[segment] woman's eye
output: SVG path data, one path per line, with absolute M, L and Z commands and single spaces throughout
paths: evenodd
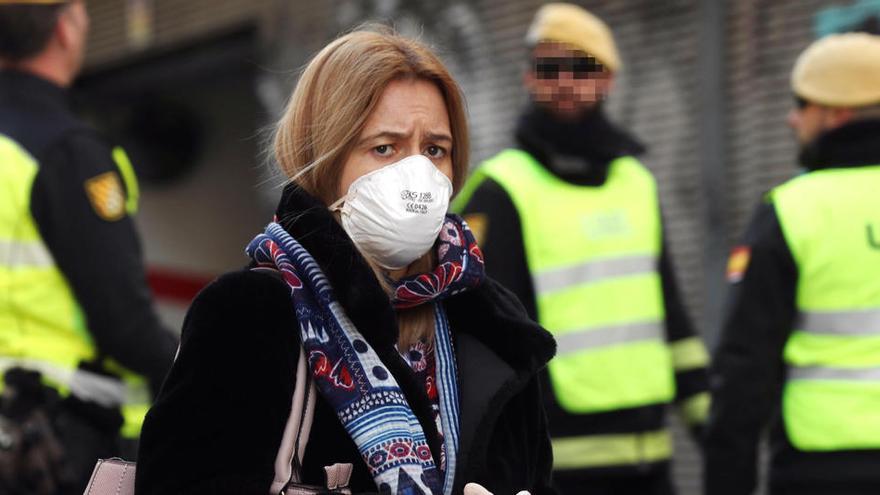
M 380 145 L 375 147 L 374 146 L 374 150 L 378 155 L 383 156 L 389 156 L 392 151 L 392 147 L 389 145 Z
M 432 145 L 426 148 L 425 152 L 428 157 L 433 158 L 442 158 L 446 155 L 446 150 L 439 146 Z

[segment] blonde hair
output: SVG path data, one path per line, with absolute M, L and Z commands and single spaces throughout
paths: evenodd
M 358 30 L 340 37 L 321 50 L 305 68 L 274 134 L 274 155 L 283 172 L 305 190 L 328 204 L 335 200 L 338 192 L 336 187 L 345 159 L 354 146 L 370 115 L 390 82 L 402 79 L 421 79 L 434 83 L 443 95 L 454 143 L 452 154 L 454 192 L 459 190 L 466 176 L 468 164 L 469 142 L 464 101 L 459 87 L 437 56 L 422 43 L 399 35 L 385 27 L 370 26 L 370 30 Z
M 275 158 L 283 172 L 305 191 L 329 205 L 337 199 L 339 180 L 345 160 L 354 147 L 370 115 L 390 82 L 403 79 L 424 80 L 435 84 L 443 96 L 449 119 L 453 142 L 451 155 L 454 194 L 458 192 L 466 177 L 468 166 L 469 141 L 464 102 L 460 89 L 438 57 L 421 42 L 404 37 L 383 26 L 364 26 L 335 40 L 318 52 L 305 68 L 275 131 L 273 144 Z M 400 350 L 419 339 L 432 340 L 434 328 L 433 313 L 429 304 L 398 312 Z M 433 254 L 429 253 L 410 266 L 410 272 L 430 270 L 433 266 Z M 378 267 L 366 257 L 389 296 L 391 290 Z

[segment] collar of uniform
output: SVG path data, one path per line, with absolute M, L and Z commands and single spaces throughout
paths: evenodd
M 621 156 L 642 154 L 645 150 L 643 146 L 631 136 L 616 126 L 608 120 L 601 105 L 574 121 L 561 121 L 539 106 L 531 105 L 521 116 L 517 125 L 516 138 L 520 146 L 531 154 L 554 174 L 565 181 L 580 185 L 598 186 L 603 184 L 607 176 L 608 164 L 613 160 Z
M 1 70 L 0 75 L 0 96 L 7 98 L 13 98 L 18 101 L 34 101 L 58 109 L 69 110 L 69 102 L 67 90 L 45 79 L 30 73 L 12 70 Z
M 832 168 L 855 167 L 869 165 L 880 165 L 880 119 L 872 119 L 850 123 L 822 134 L 810 144 L 802 148 L 799 158 L 800 163 L 808 169 L 813 170 Z

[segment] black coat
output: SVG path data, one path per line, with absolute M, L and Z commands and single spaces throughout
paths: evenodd
M 140 448 L 137 481 L 137 495 L 188 493 L 266 494 L 274 474 L 273 465 L 290 408 L 300 336 L 287 285 L 273 276 L 249 271 L 226 274 L 199 293 L 185 319 L 179 355 L 144 425 Z M 478 288 L 449 298 L 444 302 L 454 339 L 461 395 L 461 437 L 454 493 L 460 493 L 465 482 L 477 481 L 499 495 L 511 495 L 526 488 L 536 494 L 549 492 L 552 457 L 537 373 L 554 354 L 555 344 L 550 334 L 528 319 L 514 296 L 489 278 Z M 395 377 L 424 430 L 436 460 L 440 446 L 428 397 L 423 386 L 395 350 L 397 336 L 396 315 L 373 273 L 324 205 L 290 186 L 285 191 L 278 213 L 281 224 L 313 255 L 332 284 L 342 307 Z M 319 396 L 310 440 L 304 456 L 303 480 L 314 485 L 323 483 L 322 467 L 340 461 L 354 464 L 351 486 L 354 492 L 376 492 L 375 485 L 354 444 L 327 403 Z

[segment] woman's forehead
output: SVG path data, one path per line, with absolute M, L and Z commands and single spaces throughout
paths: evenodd
M 415 132 L 449 132 L 449 117 L 443 96 L 435 84 L 425 80 L 418 79 L 414 80 L 396 80 L 389 83 L 384 90 L 376 106 L 367 121 L 364 133 L 375 132 L 378 126 L 390 132 L 410 133 Z

